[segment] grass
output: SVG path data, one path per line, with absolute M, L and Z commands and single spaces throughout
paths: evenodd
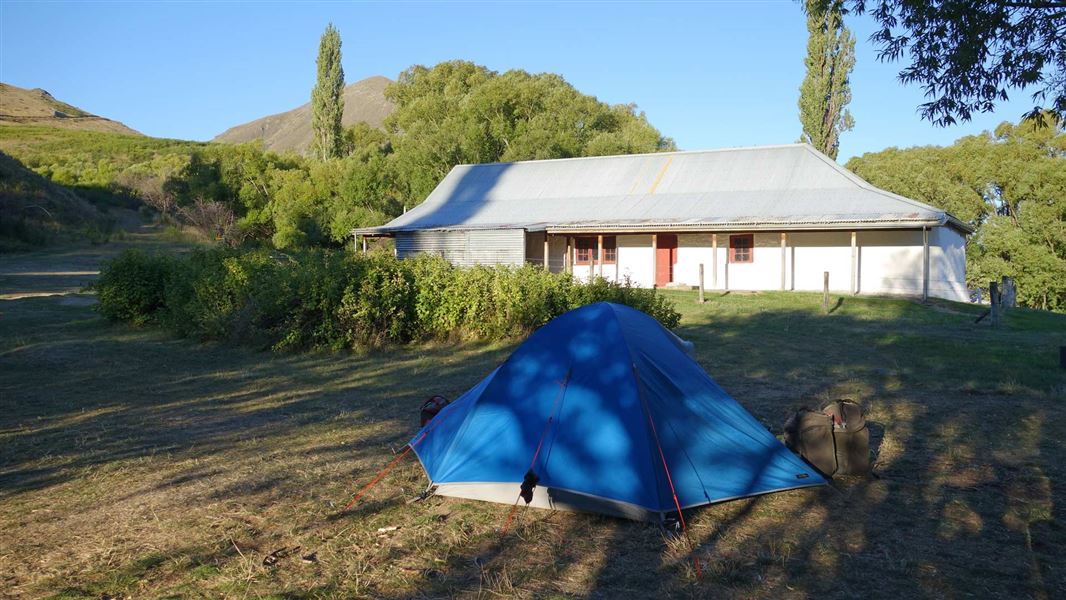
M 521 510 L 506 537 L 498 533 L 509 507 L 440 497 L 412 503 L 426 483 L 417 462 L 405 459 L 359 506 L 344 514 L 339 508 L 387 462 L 417 428 L 417 408 L 433 392 L 454 397 L 483 377 L 516 343 L 454 346 L 421 345 L 362 355 L 279 355 L 173 339 L 157 331 L 109 324 L 94 314 L 85 295 L 32 296 L 75 289 L 82 280 L 30 273 L 82 273 L 113 249 L 108 245 L 0 258 L 0 298 L 0 322 L 0 597 L 297 598 L 496 596 L 567 598 L 604 597 L 1053 597 L 1066 587 L 1064 489 L 1066 478 L 1066 372 L 1058 368 L 1058 347 L 1066 343 L 1066 316 L 1018 310 L 999 331 L 973 322 L 981 308 L 951 303 L 922 304 L 908 300 L 843 297 L 831 314 L 822 316 L 818 295 L 774 293 L 715 296 L 700 306 L 690 292 L 669 292 L 685 315 L 678 333 L 696 343 L 697 359 L 727 391 L 776 432 L 791 409 L 847 395 L 868 406 L 880 479 L 835 481 L 834 487 L 786 492 L 692 511 L 688 539 L 666 540 L 656 527 L 588 515 Z M 290 557 L 264 568 L 263 556 L 286 545 L 317 554 L 313 563 Z M 132 236 L 125 244 L 160 244 L 156 237 Z M 696 578 L 692 556 L 700 557 L 702 577 Z

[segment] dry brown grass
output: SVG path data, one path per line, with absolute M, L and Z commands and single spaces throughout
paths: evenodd
M 416 431 L 417 407 L 430 392 L 457 396 L 507 355 L 511 345 L 419 346 L 368 355 L 277 355 L 171 339 L 158 332 L 108 324 L 71 296 L 0 301 L 0 597 L 285 597 L 297 598 L 520 597 L 930 597 L 1053 597 L 1065 590 L 1063 494 L 1066 379 L 1056 366 L 1058 344 L 1066 342 L 1064 319 L 1021 313 L 1004 332 L 973 325 L 969 306 L 936 312 L 907 301 L 849 298 L 829 318 L 818 315 L 818 297 L 774 294 L 716 298 L 704 307 L 677 293 L 685 318 L 680 333 L 696 342 L 700 362 L 755 415 L 776 429 L 790 408 L 848 394 L 869 406 L 880 479 L 836 481 L 832 487 L 775 494 L 692 511 L 688 538 L 667 539 L 657 527 L 588 515 L 520 510 L 507 536 L 497 532 L 510 507 L 440 498 L 411 503 L 426 483 L 416 461 L 406 460 L 361 504 L 345 514 L 339 509 Z M 0 260 L 0 271 L 91 271 L 77 250 Z M 0 293 L 48 291 L 48 277 L 0 278 Z M 261 559 L 278 548 L 297 545 L 318 558 L 311 564 L 291 556 L 265 568 Z M 700 557 L 702 577 L 696 577 L 692 556 Z

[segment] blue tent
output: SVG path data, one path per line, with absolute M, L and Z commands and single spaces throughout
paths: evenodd
M 564 313 L 532 334 L 504 363 L 436 416 L 410 442 L 438 495 L 514 504 L 526 473 L 532 470 L 539 479 L 530 504 L 540 507 L 594 512 L 656 522 L 676 510 L 727 500 L 826 483 L 818 473 L 790 451 L 720 387 L 687 355 L 685 343 L 647 314 L 623 305 L 599 302 Z

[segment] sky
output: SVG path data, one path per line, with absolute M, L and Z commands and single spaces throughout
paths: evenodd
M 0 81 L 25 88 L 43 88 L 62 101 L 157 137 L 208 140 L 232 126 L 307 103 L 314 82 L 318 40 L 327 23 L 334 22 L 343 39 L 343 65 L 348 84 L 376 74 L 392 78 L 412 64 L 432 65 L 445 60 L 466 59 L 499 71 L 558 72 L 579 90 L 610 103 L 635 103 L 658 129 L 685 150 L 791 143 L 800 135 L 797 102 L 807 35 L 800 3 L 794 0 L 677 2 L 235 2 L 170 1 L 148 2 L 69 2 L 0 0 Z M 903 64 L 879 62 L 869 37 L 877 24 L 869 17 L 848 17 L 847 24 L 856 35 L 856 66 L 851 78 L 855 129 L 843 135 L 838 160 L 894 146 L 944 144 L 1018 118 L 1031 107 L 1028 93 L 1016 92 L 992 114 L 977 115 L 971 122 L 943 129 L 921 120 L 916 108 L 925 99 L 919 86 L 902 86 L 896 77 Z

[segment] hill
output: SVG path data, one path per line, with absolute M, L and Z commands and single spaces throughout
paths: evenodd
M 41 89 L 26 89 L 0 82 L 0 125 L 17 124 L 41 125 L 60 128 L 139 135 L 140 133 L 117 121 L 98 116 L 56 99 L 46 91 Z
M 84 236 L 95 241 L 103 239 L 112 226 L 111 220 L 103 215 L 91 204 L 71 190 L 56 184 L 25 167 L 22 163 L 0 151 L 0 250 L 5 251 L 21 250 L 46 244 L 59 236 L 67 235 Z
M 308 103 L 289 111 L 264 117 L 229 129 L 214 138 L 214 142 L 237 143 L 262 140 L 266 150 L 281 152 L 291 150 L 303 154 L 312 140 L 311 125 L 311 107 Z M 346 86 L 343 93 L 344 102 L 343 125 L 347 127 L 359 122 L 364 122 L 375 128 L 381 128 L 385 119 L 394 109 L 394 105 L 385 98 L 384 89 L 392 81 L 382 76 L 374 76 Z

